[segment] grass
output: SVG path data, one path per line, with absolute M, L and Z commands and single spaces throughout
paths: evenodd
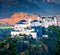
M 0 26 L 0 29 L 4 29 L 13 28 L 13 26 Z

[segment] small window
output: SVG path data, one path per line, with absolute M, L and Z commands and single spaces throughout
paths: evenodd
M 39 22 L 42 23 L 42 21 Z

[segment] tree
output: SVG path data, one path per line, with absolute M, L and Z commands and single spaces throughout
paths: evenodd
M 60 37 L 57 41 L 56 46 L 56 48 L 55 55 L 60 55 Z

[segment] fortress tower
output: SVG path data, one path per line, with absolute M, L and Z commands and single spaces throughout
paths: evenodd
M 29 26 L 31 26 L 31 19 L 29 19 L 28 22 Z
M 54 25 L 57 26 L 58 24 L 57 25 L 58 21 L 57 23 L 57 18 L 58 17 L 54 16 Z

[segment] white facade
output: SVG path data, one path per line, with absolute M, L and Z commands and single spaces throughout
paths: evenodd
M 30 25 L 26 23 L 27 24 L 15 24 L 14 26 L 14 30 L 24 30 L 24 28 L 30 27 Z
M 55 17 L 54 16 L 52 20 L 52 17 L 47 17 L 41 18 L 43 17 L 37 17 L 37 22 L 35 22 L 31 23 L 32 20 L 30 19 L 26 22 L 28 23 L 20 24 L 16 24 L 15 23 L 14 28 L 15 30 L 19 29 L 17 30 L 22 29 L 33 26 L 43 26 L 47 28 L 50 26 L 54 25 L 57 26 L 57 18 Z M 39 22 L 40 20 L 41 22 L 42 23 Z
M 19 32 L 13 31 L 11 31 L 11 37 L 14 38 L 14 36 L 18 36 L 19 38 L 19 34 L 23 34 L 21 35 L 25 34 L 28 35 L 32 35 L 33 38 L 37 38 L 37 36 L 36 32 L 24 31 Z
M 48 38 L 48 35 L 42 35 L 42 37 Z
M 35 40 L 37 37 L 37 33 L 36 32 L 32 32 L 30 33 Z
M 46 27 L 44 28 L 48 28 L 48 27 L 53 25 L 57 26 L 57 18 L 55 17 L 54 16 L 52 20 L 52 17 L 48 18 L 50 17 L 44 17 L 46 18 L 42 19 L 42 26 Z
M 39 22 L 34 22 L 34 24 L 33 22 L 31 26 L 41 26 L 43 24 Z
M 37 38 L 37 33 L 33 31 L 35 30 L 33 29 L 28 30 L 30 29 L 24 29 L 28 27 L 29 28 L 32 26 L 44 26 L 45 28 L 49 28 L 48 27 L 53 25 L 57 26 L 57 18 L 55 16 L 53 20 L 51 16 L 50 18 L 48 17 L 43 18 L 41 17 L 37 17 L 37 21 L 36 22 L 32 22 L 31 24 L 31 19 L 29 19 L 26 23 L 20 24 L 16 24 L 14 25 L 14 29 L 15 31 L 12 31 L 11 32 L 12 37 L 17 35 L 18 36 L 20 35 L 18 34 L 23 34 L 30 35 L 31 34 L 33 38 Z M 47 35 L 43 35 L 43 37 L 49 37 Z M 20 31 L 17 31 L 15 30 L 19 30 Z M 40 23 L 40 21 L 41 21 L 41 22 Z
M 48 27 L 53 25 L 57 26 L 57 20 L 56 16 L 52 17 L 48 16 L 50 17 L 46 17 L 46 15 L 43 19 L 43 17 L 37 17 L 38 22 L 35 22 L 30 25 L 35 26 L 44 26 L 45 28 L 49 28 Z M 39 22 L 40 20 L 41 22 L 42 23 Z
M 30 24 L 31 20 L 30 18 L 27 22 L 28 23 L 19 24 L 15 24 L 14 26 L 14 30 L 16 31 L 11 31 L 11 35 L 12 37 L 15 36 L 19 36 L 19 34 L 23 34 L 30 35 L 31 34 L 33 38 L 37 38 L 36 32 L 32 32 L 35 30 L 33 29 L 27 29 L 28 26 L 30 28 L 32 24 L 31 23 Z M 18 31 L 17 32 L 17 30 L 18 30 Z

